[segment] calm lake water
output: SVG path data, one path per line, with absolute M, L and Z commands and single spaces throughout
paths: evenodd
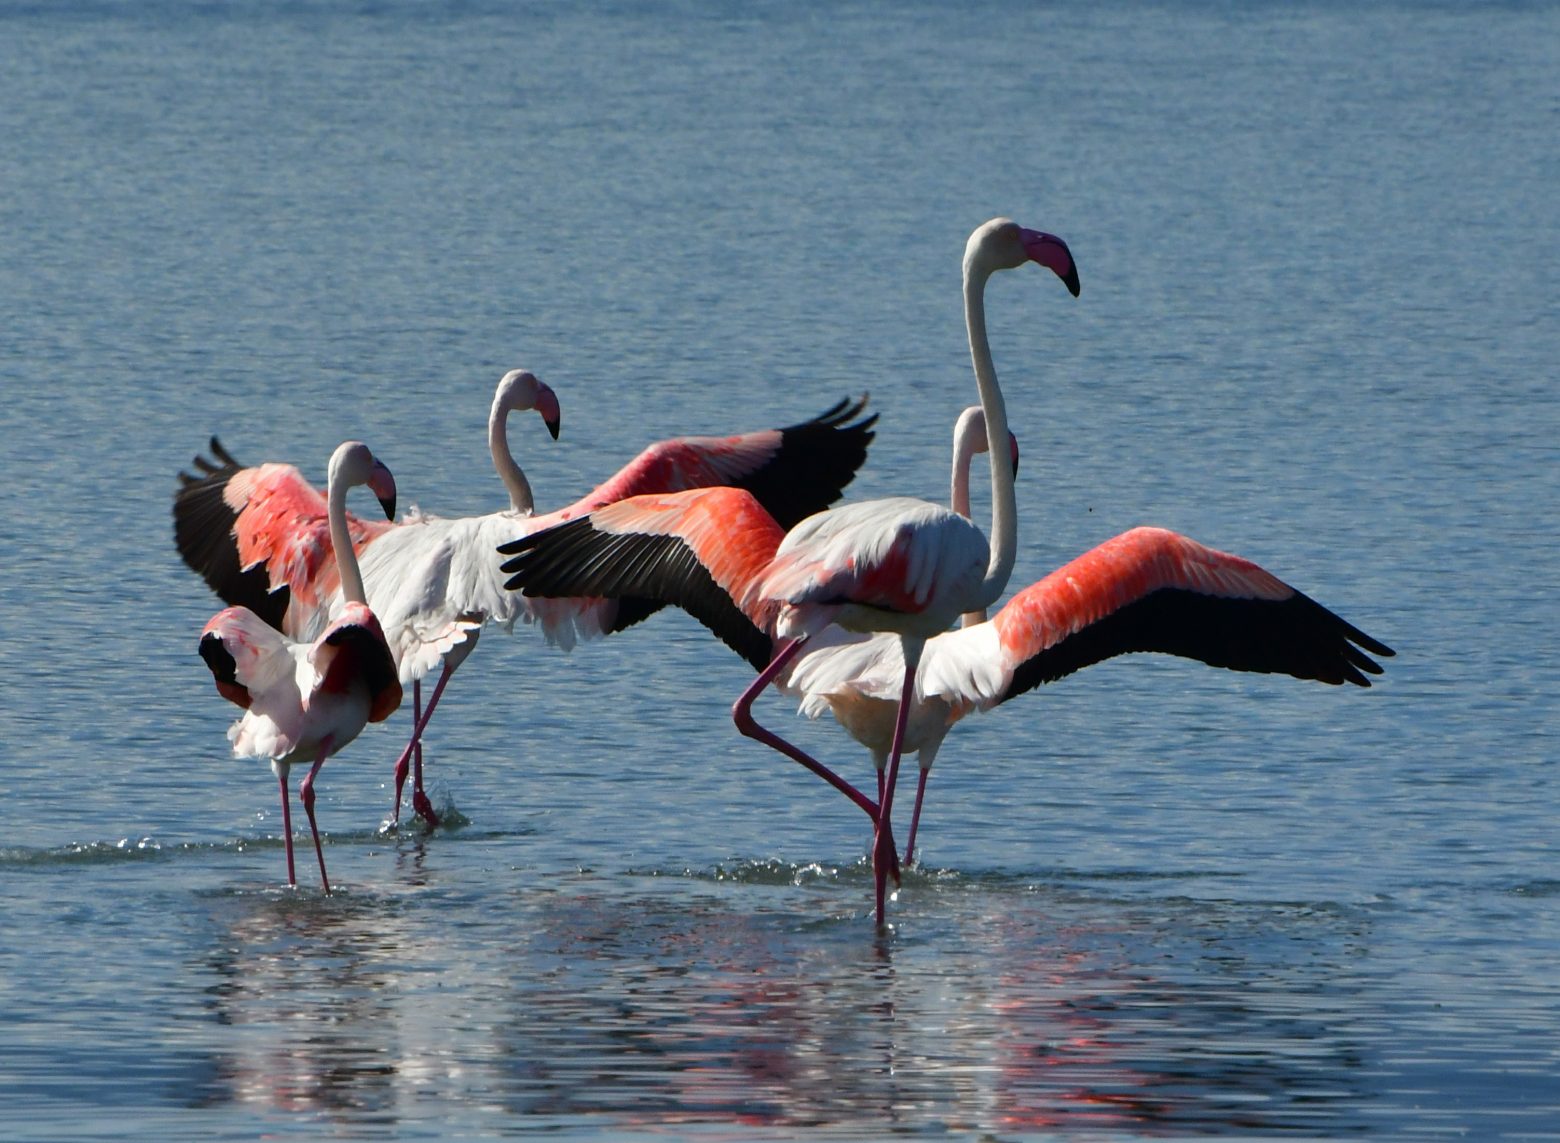
M 17 1138 L 419 1137 L 651 1135 L 744 1140 L 823 1135 L 1560 1139 L 1560 853 L 1556 849 L 1560 290 L 1560 7 L 1539 4 L 639 5 L 0 3 L 0 471 L 8 494 L 0 555 L 5 672 L 0 709 L 0 1104 Z M 1076 302 L 1038 270 L 992 284 L 993 347 L 1023 451 L 1017 587 L 1128 526 L 1156 522 L 1256 560 L 1400 651 L 1375 689 L 1344 691 L 1143 656 L 1104 664 L 958 727 L 933 773 L 922 859 L 875 930 L 862 815 L 797 768 L 736 735 L 726 714 L 748 671 L 680 613 L 564 656 L 526 629 L 488 637 L 455 681 L 429 735 L 430 789 L 454 826 L 381 833 L 406 714 L 368 732 L 322 772 L 320 810 L 337 894 L 286 890 L 274 784 L 265 765 L 228 757 L 226 705 L 194 650 L 215 601 L 175 556 L 168 513 L 175 474 L 215 431 L 243 461 L 292 460 L 317 480 L 335 443 L 360 436 L 394 468 L 404 499 L 453 515 L 499 507 L 482 431 L 497 376 L 525 364 L 559 392 L 563 439 L 524 418 L 512 438 L 545 507 L 573 499 L 655 437 L 784 425 L 869 389 L 881 432 L 851 495 L 944 495 L 951 421 L 973 395 L 957 291 L 965 235 L 997 213 L 1066 237 L 1084 283 Z M 831 724 L 802 724 L 777 697 L 763 712 L 865 783 L 866 755 Z

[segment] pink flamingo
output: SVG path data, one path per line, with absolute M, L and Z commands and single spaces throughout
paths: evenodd
M 371 604 L 383 623 L 403 683 L 412 683 L 414 726 L 395 768 L 396 790 L 392 821 L 397 821 L 409 762 L 414 758 L 413 808 L 433 827 L 439 821 L 423 788 L 421 738 L 447 683 L 489 622 L 510 630 L 517 619 L 539 623 L 547 640 L 568 650 L 578 638 L 621 630 L 660 607 L 640 599 L 532 601 L 504 590 L 492 549 L 502 539 L 540 529 L 633 494 L 722 484 L 748 488 L 780 518 L 793 522 L 835 501 L 864 458 L 875 417 L 860 417 L 865 402 L 840 402 L 815 419 L 788 427 L 725 437 L 684 437 L 653 443 L 608 481 L 570 506 L 537 517 L 530 486 L 508 447 L 506 423 L 510 411 L 537 410 L 556 438 L 560 414 L 556 394 L 530 372 L 513 369 L 500 380 L 489 416 L 489 453 L 510 497 L 509 509 L 482 516 L 452 519 L 417 513 L 397 524 L 347 520 Z M 196 457 L 197 476 L 182 473 L 174 504 L 175 540 L 183 557 L 226 602 L 245 604 L 295 638 L 311 638 L 344 604 L 333 566 L 323 499 L 290 464 L 242 467 L 212 438 L 214 461 Z M 420 694 L 421 679 L 442 662 L 442 669 L 425 711 Z
M 928 639 L 919 663 L 913 700 L 903 727 L 903 750 L 919 752 L 921 775 L 904 861 L 910 863 L 926 780 L 941 743 L 958 721 L 1093 664 L 1129 652 L 1160 652 L 1228 669 L 1365 687 L 1383 669 L 1364 652 L 1389 657 L 1395 652 L 1252 562 L 1211 549 L 1172 531 L 1142 526 L 1114 537 L 1016 594 L 995 616 Z M 767 526 L 741 494 L 714 489 L 622 502 L 519 543 L 511 583 L 529 592 L 637 592 L 683 607 L 761 671 L 772 663 L 778 609 L 755 590 L 781 542 L 779 529 Z M 785 692 L 803 696 L 802 712 L 815 717 L 826 711 L 873 753 L 880 777 L 898 725 L 905 662 L 900 638 L 879 634 L 865 638 L 831 629 L 820 634 L 776 680 Z M 739 554 L 722 553 L 714 521 L 736 521 L 746 543 Z M 667 574 L 680 565 L 704 568 L 703 575 Z
M 903 862 L 911 863 L 928 775 L 944 738 L 958 721 L 1105 659 L 1132 652 L 1160 652 L 1231 670 L 1279 674 L 1336 685 L 1371 686 L 1367 675 L 1383 671 L 1364 651 L 1389 658 L 1395 652 L 1249 560 L 1208 548 L 1185 536 L 1161 528 L 1139 527 L 1114 537 L 1015 594 L 989 621 L 974 622 L 929 640 L 919 666 L 914 703 L 907 726 L 906 749 L 919 749 L 920 777 Z M 859 645 L 825 646 L 797 660 L 785 689 L 803 696 L 802 710 L 814 718 L 826 709 L 877 757 L 886 750 L 894 706 L 891 696 L 904 667 L 896 642 L 878 637 Z
M 351 742 L 368 722 L 383 721 L 401 704 L 402 690 L 381 624 L 367 604 L 362 578 L 348 533 L 345 503 L 348 487 L 365 484 L 377 495 L 388 518 L 393 517 L 396 489 L 390 472 L 361 442 L 345 442 L 333 454 L 328 469 L 328 522 L 346 601 L 339 616 L 312 642 L 289 640 L 248 607 L 232 606 L 216 614 L 203 628 L 199 648 L 220 694 L 245 710 L 227 733 L 237 757 L 268 757 L 280 786 L 289 886 L 296 885 L 287 779 L 291 764 L 312 759 L 312 768 L 300 784 L 300 798 L 308 816 L 325 893 L 331 892 L 314 809 L 314 781 L 324 762 Z
M 723 595 L 782 641 L 772 660 L 734 704 L 733 717 L 740 732 L 765 743 L 822 776 L 864 810 L 874 822 L 873 864 L 878 924 L 884 920 L 887 877 L 899 874 L 890 821 L 892 802 L 918 661 L 927 640 L 942 632 L 962 613 L 982 610 L 994 602 L 1004 588 L 1017 552 L 1012 464 L 997 450 L 990 452 L 993 514 L 991 544 L 970 520 L 947 507 L 906 497 L 860 502 L 812 515 L 788 531 L 740 490 L 720 489 L 701 496 L 638 497 L 596 512 L 582 527 L 559 529 L 555 555 L 588 572 L 579 579 L 599 586 L 591 595 L 639 594 L 611 578 L 654 563 L 644 595 L 669 578 L 692 577 L 699 591 Z M 898 636 L 904 665 L 886 780 L 876 804 L 817 760 L 753 719 L 751 704 L 820 631 L 832 624 L 854 632 L 888 632 Z M 1080 289 L 1073 257 L 1063 240 L 999 218 L 978 227 L 967 242 L 963 266 L 966 323 L 981 407 L 992 439 L 1007 439 L 1007 418 L 985 330 L 984 293 L 990 274 L 1034 261 L 1052 270 L 1075 296 Z M 515 574 L 508 584 L 543 596 L 555 591 L 532 573 L 538 561 L 521 554 L 536 546 L 535 532 L 498 549 L 515 557 L 503 569 Z

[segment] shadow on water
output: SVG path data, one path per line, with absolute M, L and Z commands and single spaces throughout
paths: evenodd
M 896 930 L 875 934 L 860 916 L 797 909 L 797 889 L 667 876 L 580 876 L 524 887 L 448 890 L 413 876 L 390 887 L 324 896 L 233 890 L 207 895 L 212 941 L 201 962 L 208 1017 L 218 1025 L 203 1103 L 316 1114 L 357 1124 L 502 1115 L 518 1124 L 613 1128 L 683 1125 L 772 1129 L 1043 1131 L 1086 1128 L 1120 1132 L 1355 1132 L 1366 1072 L 1355 1027 L 1364 1007 L 1344 963 L 1368 918 L 1358 911 L 1152 898 L 1131 905 L 1000 885 L 923 886 Z M 403 854 L 414 875 L 421 858 Z

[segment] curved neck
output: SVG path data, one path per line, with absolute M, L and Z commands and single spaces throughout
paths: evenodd
M 343 597 L 345 601 L 366 604 L 366 593 L 346 518 L 346 497 L 348 482 L 340 478 L 333 465 L 328 484 L 328 521 L 333 550 L 336 558 Z
M 971 516 L 970 487 L 970 469 L 976 450 L 972 420 L 962 417 L 956 427 L 952 463 L 950 505 L 954 512 L 967 518 Z M 985 622 L 987 618 L 986 610 L 982 609 L 964 613 L 960 618 L 960 625 L 966 627 Z
M 964 291 L 965 313 L 973 366 L 989 442 L 1006 442 L 1009 438 L 1005 405 L 997 381 L 987 336 L 984 309 L 984 291 L 990 272 L 967 256 L 964 271 Z M 1004 448 L 992 446 L 988 450 L 992 487 L 992 523 L 989 537 L 990 559 L 981 587 L 981 607 L 993 604 L 1005 588 L 1016 560 L 1016 503 L 1010 459 Z
M 970 489 L 970 468 L 975 451 L 972 431 L 960 431 L 955 434 L 951 478 L 950 505 L 953 511 L 967 518 L 971 516 Z M 960 428 L 965 429 L 967 422 L 961 421 Z
M 532 490 L 522 470 L 511 454 L 507 439 L 507 408 L 496 398 L 490 412 L 488 428 L 489 447 L 494 467 L 509 493 L 512 510 L 527 515 L 535 510 Z

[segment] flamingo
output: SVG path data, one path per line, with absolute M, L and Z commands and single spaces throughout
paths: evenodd
M 870 676 L 874 683 L 883 670 L 894 673 L 890 660 L 898 649 L 898 640 L 889 635 L 849 635 L 836 628 L 821 634 L 775 681 L 782 693 L 802 698 L 801 713 L 815 719 L 826 711 L 872 755 L 881 800 L 896 713 L 895 704 L 878 699 L 875 687 L 863 685 Z M 917 753 L 919 777 L 903 865 L 911 861 L 929 771 L 951 723 L 937 718 L 918 695 L 907 719 L 905 750 Z M 972 459 L 990 449 L 984 414 L 978 405 L 964 409 L 954 424 L 949 506 L 962 517 L 971 518 L 969 479 Z M 987 622 L 986 610 L 980 609 L 960 615 L 961 628 Z M 1019 444 L 1010 430 L 1009 451 L 1015 477 L 1019 462 Z M 928 642 L 929 651 L 941 636 Z
M 325 894 L 331 893 L 314 807 L 314 781 L 324 762 L 355 739 L 367 723 L 385 720 L 401 703 L 402 689 L 382 626 L 367 603 L 362 577 L 349 536 L 345 504 L 348 487 L 365 484 L 377 495 L 388 519 L 393 517 L 396 491 L 392 474 L 361 442 L 349 441 L 338 447 L 330 460 L 327 486 L 328 522 L 345 599 L 341 612 L 314 641 L 291 641 L 247 606 L 228 607 L 212 618 L 202 631 L 198 650 L 212 672 L 218 692 L 245 711 L 227 732 L 236 757 L 268 757 L 280 786 L 289 886 L 296 886 L 288 786 L 288 773 L 293 763 L 312 760 L 311 770 L 300 784 L 300 798 L 308 817 Z
M 589 520 L 560 529 L 554 550 L 560 560 L 578 561 L 593 595 L 641 594 L 624 588 L 637 569 L 649 582 L 644 593 L 670 579 L 693 577 L 696 592 L 724 593 L 739 609 L 752 609 L 760 632 L 772 630 L 780 643 L 773 657 L 732 707 L 736 728 L 802 764 L 850 798 L 874 823 L 873 859 L 876 922 L 884 924 L 887 877 L 899 874 L 890 821 L 892 803 L 918 662 L 926 642 L 962 615 L 990 607 L 1004 589 L 1016 556 L 1015 504 L 1011 463 L 991 449 L 992 523 L 990 544 L 970 519 L 938 504 L 904 497 L 859 502 L 810 516 L 788 531 L 741 490 L 723 489 L 703 495 L 640 496 L 597 511 Z M 833 624 L 852 632 L 896 634 L 904 664 L 886 779 L 876 804 L 821 763 L 752 718 L 752 703 L 820 631 Z M 1007 439 L 1007 419 L 985 329 L 984 292 L 991 273 L 1035 262 L 1053 271 L 1076 297 L 1080 285 L 1072 254 L 1063 239 L 998 218 L 978 226 L 967 242 L 963 263 L 964 307 L 976 385 L 990 438 Z M 501 546 L 510 587 L 548 596 L 554 589 L 536 577 L 531 552 L 541 535 L 534 533 Z
M 912 705 L 904 721 L 903 750 L 918 751 L 921 775 L 903 863 L 911 863 L 927 775 L 944 739 L 957 722 L 1098 662 L 1132 652 L 1159 652 L 1235 671 L 1285 674 L 1301 679 L 1368 688 L 1382 669 L 1368 654 L 1391 657 L 1395 651 L 1249 560 L 1215 550 L 1167 529 L 1140 526 L 1108 540 L 1014 595 L 989 621 L 966 614 L 964 627 L 928 639 L 919 663 Z M 633 591 L 684 608 L 761 672 L 772 663 L 773 649 L 786 643 L 774 633 L 779 610 L 752 589 L 782 541 L 778 529 L 751 528 L 741 559 L 720 566 L 699 555 L 710 547 L 712 522 L 746 506 L 726 489 L 711 489 L 616 504 L 518 544 L 512 584 L 532 593 Z M 826 711 L 871 752 L 881 777 L 898 726 L 904 659 L 901 640 L 894 635 L 855 636 L 833 629 L 822 632 L 776 680 L 784 692 L 802 697 L 801 712 L 815 718 Z M 678 565 L 707 567 L 705 575 L 667 574 Z M 622 530 L 625 525 L 644 529 L 637 542 Z M 665 527 L 656 533 L 642 527 L 651 519 Z M 634 562 L 653 555 L 659 563 Z
M 392 822 L 397 822 L 409 760 L 415 758 L 413 808 L 433 828 L 439 820 L 423 788 L 421 737 L 454 671 L 472 651 L 485 623 L 511 629 L 517 618 L 538 623 L 548 641 L 569 650 L 578 638 L 622 630 L 660 606 L 638 599 L 533 601 L 503 590 L 492 550 L 500 538 L 536 530 L 632 494 L 729 483 L 749 489 L 779 517 L 792 523 L 836 500 L 864 458 L 876 417 L 861 417 L 865 401 L 842 401 L 809 422 L 726 437 L 682 437 L 654 443 L 606 482 L 570 506 L 537 517 L 530 486 L 508 447 L 506 420 L 512 411 L 536 410 L 556 438 L 560 414 L 556 394 L 532 373 L 517 369 L 504 374 L 496 390 L 488 421 L 489 453 L 510 495 L 509 509 L 483 516 L 450 519 L 417 513 L 396 524 L 347 518 L 370 601 L 383 624 L 403 682 L 413 685 L 413 730 L 396 763 Z M 311 638 L 344 604 L 330 560 L 331 542 L 322 498 L 294 467 L 278 463 L 244 468 L 212 438 L 213 460 L 196 457 L 197 476 L 184 473 L 174 501 L 175 541 L 186 562 L 227 602 L 245 604 L 295 638 Z M 443 663 L 426 710 L 421 702 L 421 679 Z
M 1207 547 L 1170 529 L 1139 527 L 1113 537 L 1014 595 L 989 621 L 971 622 L 930 639 L 921 660 L 907 732 L 907 749 L 917 749 L 920 772 L 903 862 L 911 863 L 929 773 L 942 743 L 957 722 L 1095 663 L 1131 652 L 1159 652 L 1235 671 L 1284 674 L 1300 679 L 1368 688 L 1383 668 L 1365 653 L 1391 658 L 1396 652 L 1251 561 Z M 896 642 L 878 637 L 858 646 L 824 647 L 800 658 L 786 681 L 788 692 L 803 695 L 802 712 L 814 718 L 827 710 L 878 758 L 887 750 L 893 689 L 904 668 Z

